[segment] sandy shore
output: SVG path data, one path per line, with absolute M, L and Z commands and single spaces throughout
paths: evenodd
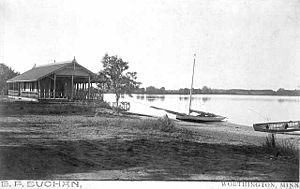
M 174 121 L 169 128 L 161 127 L 161 121 L 154 118 L 148 118 L 107 115 L 92 116 L 68 115 L 63 116 L 55 115 L 21 115 L 0 117 L 0 179 L 59 179 L 110 180 L 253 180 L 276 181 L 299 181 L 299 164 L 298 157 L 290 156 L 268 151 L 261 146 L 268 134 L 253 131 L 252 127 L 244 126 L 226 122 L 205 124 Z M 279 135 L 275 137 L 279 141 L 287 141 L 297 145 L 300 137 L 294 136 Z M 171 126 L 174 122 L 175 127 Z
M 192 123 L 188 122 L 174 121 L 180 127 L 199 132 L 200 135 L 207 136 L 206 142 L 211 143 L 209 142 L 216 143 L 222 143 L 238 145 L 260 145 L 265 142 L 266 137 L 270 135 L 269 133 L 261 132 L 254 131 L 253 127 L 249 126 L 236 124 L 229 122 L 225 122 L 203 123 Z M 277 141 L 288 140 L 296 145 L 298 145 L 300 141 L 300 137 L 292 134 L 276 134 Z

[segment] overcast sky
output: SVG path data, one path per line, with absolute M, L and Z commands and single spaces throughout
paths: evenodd
M 144 87 L 152 85 L 169 89 L 190 88 L 193 54 L 197 53 L 196 62 L 194 88 L 200 88 L 205 85 L 214 88 L 275 89 L 281 87 L 289 89 L 300 88 L 300 0 L 109 0 L 105 1 L 43 0 L 0 0 L 0 61 L 22 73 L 36 65 L 59 61 L 71 60 L 75 55 L 78 63 L 96 73 L 101 69 L 101 60 L 105 53 L 112 55 L 117 55 L 129 62 L 130 70 L 138 72 L 138 80 L 142 82 Z

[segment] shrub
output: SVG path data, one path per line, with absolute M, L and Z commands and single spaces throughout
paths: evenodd
M 94 101 L 96 107 L 97 106 L 99 108 L 101 108 L 112 109 L 108 102 L 104 101 Z
M 159 118 L 158 120 L 159 128 L 161 131 L 168 132 L 173 132 L 175 130 L 175 126 L 173 121 L 171 119 L 170 120 L 166 114 L 163 118 Z
M 174 124 L 172 120 L 171 120 L 166 116 L 163 117 L 158 119 L 149 119 L 143 120 L 137 124 L 140 129 L 147 130 L 159 130 L 165 132 L 174 132 L 176 129 Z

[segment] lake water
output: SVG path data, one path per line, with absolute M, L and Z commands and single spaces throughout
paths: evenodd
M 272 96 L 258 96 L 236 95 L 193 95 L 192 102 L 192 109 L 210 112 L 224 116 L 228 118 L 227 120 L 234 123 L 252 126 L 253 123 L 269 121 L 279 121 L 300 120 L 300 97 Z M 155 106 L 179 112 L 187 113 L 189 104 L 189 95 L 138 95 L 134 94 L 132 98 L 126 95 L 119 100 L 129 102 L 131 106 L 130 111 L 132 112 L 160 116 L 167 114 L 165 111 L 157 110 L 149 107 L 151 106 Z M 104 100 L 111 102 L 115 101 L 115 97 L 114 94 L 104 94 Z M 169 117 L 174 118 L 176 117 L 172 114 L 168 114 Z

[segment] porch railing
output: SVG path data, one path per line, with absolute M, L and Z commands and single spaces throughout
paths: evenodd
M 38 92 L 34 91 L 21 91 L 21 95 L 19 95 L 23 97 L 34 98 L 38 98 Z
M 11 96 L 18 96 L 23 97 L 34 98 L 38 98 L 38 92 L 34 91 L 24 91 L 12 90 L 8 90 L 8 95 Z
M 19 96 L 19 91 L 17 90 L 8 90 L 8 95 L 11 96 Z
M 56 91 L 54 97 L 54 91 L 52 90 L 42 90 L 40 93 L 40 94 L 39 98 L 43 99 L 44 97 L 45 99 L 52 98 L 60 98 L 71 99 L 72 97 L 72 91 L 70 90 L 64 90 L 63 92 L 59 91 Z M 84 90 L 85 91 L 81 90 L 78 91 L 74 90 L 73 93 L 73 99 L 76 100 L 84 100 L 88 99 L 88 91 Z M 91 92 L 90 96 L 90 99 L 93 99 L 93 94 Z
M 8 90 L 8 95 L 11 96 L 15 96 L 31 98 L 36 98 L 45 99 L 54 98 L 54 91 L 52 90 L 43 90 L 39 92 L 35 91 L 28 91 Z M 103 100 L 103 96 L 100 94 L 91 92 L 90 94 L 90 98 L 88 98 L 89 93 L 85 90 L 83 90 L 75 91 L 74 89 L 73 94 L 73 99 L 76 100 L 88 100 L 86 99 L 94 100 Z M 71 99 L 71 90 L 66 90 L 63 92 L 56 91 L 55 94 L 55 98 L 60 98 Z

